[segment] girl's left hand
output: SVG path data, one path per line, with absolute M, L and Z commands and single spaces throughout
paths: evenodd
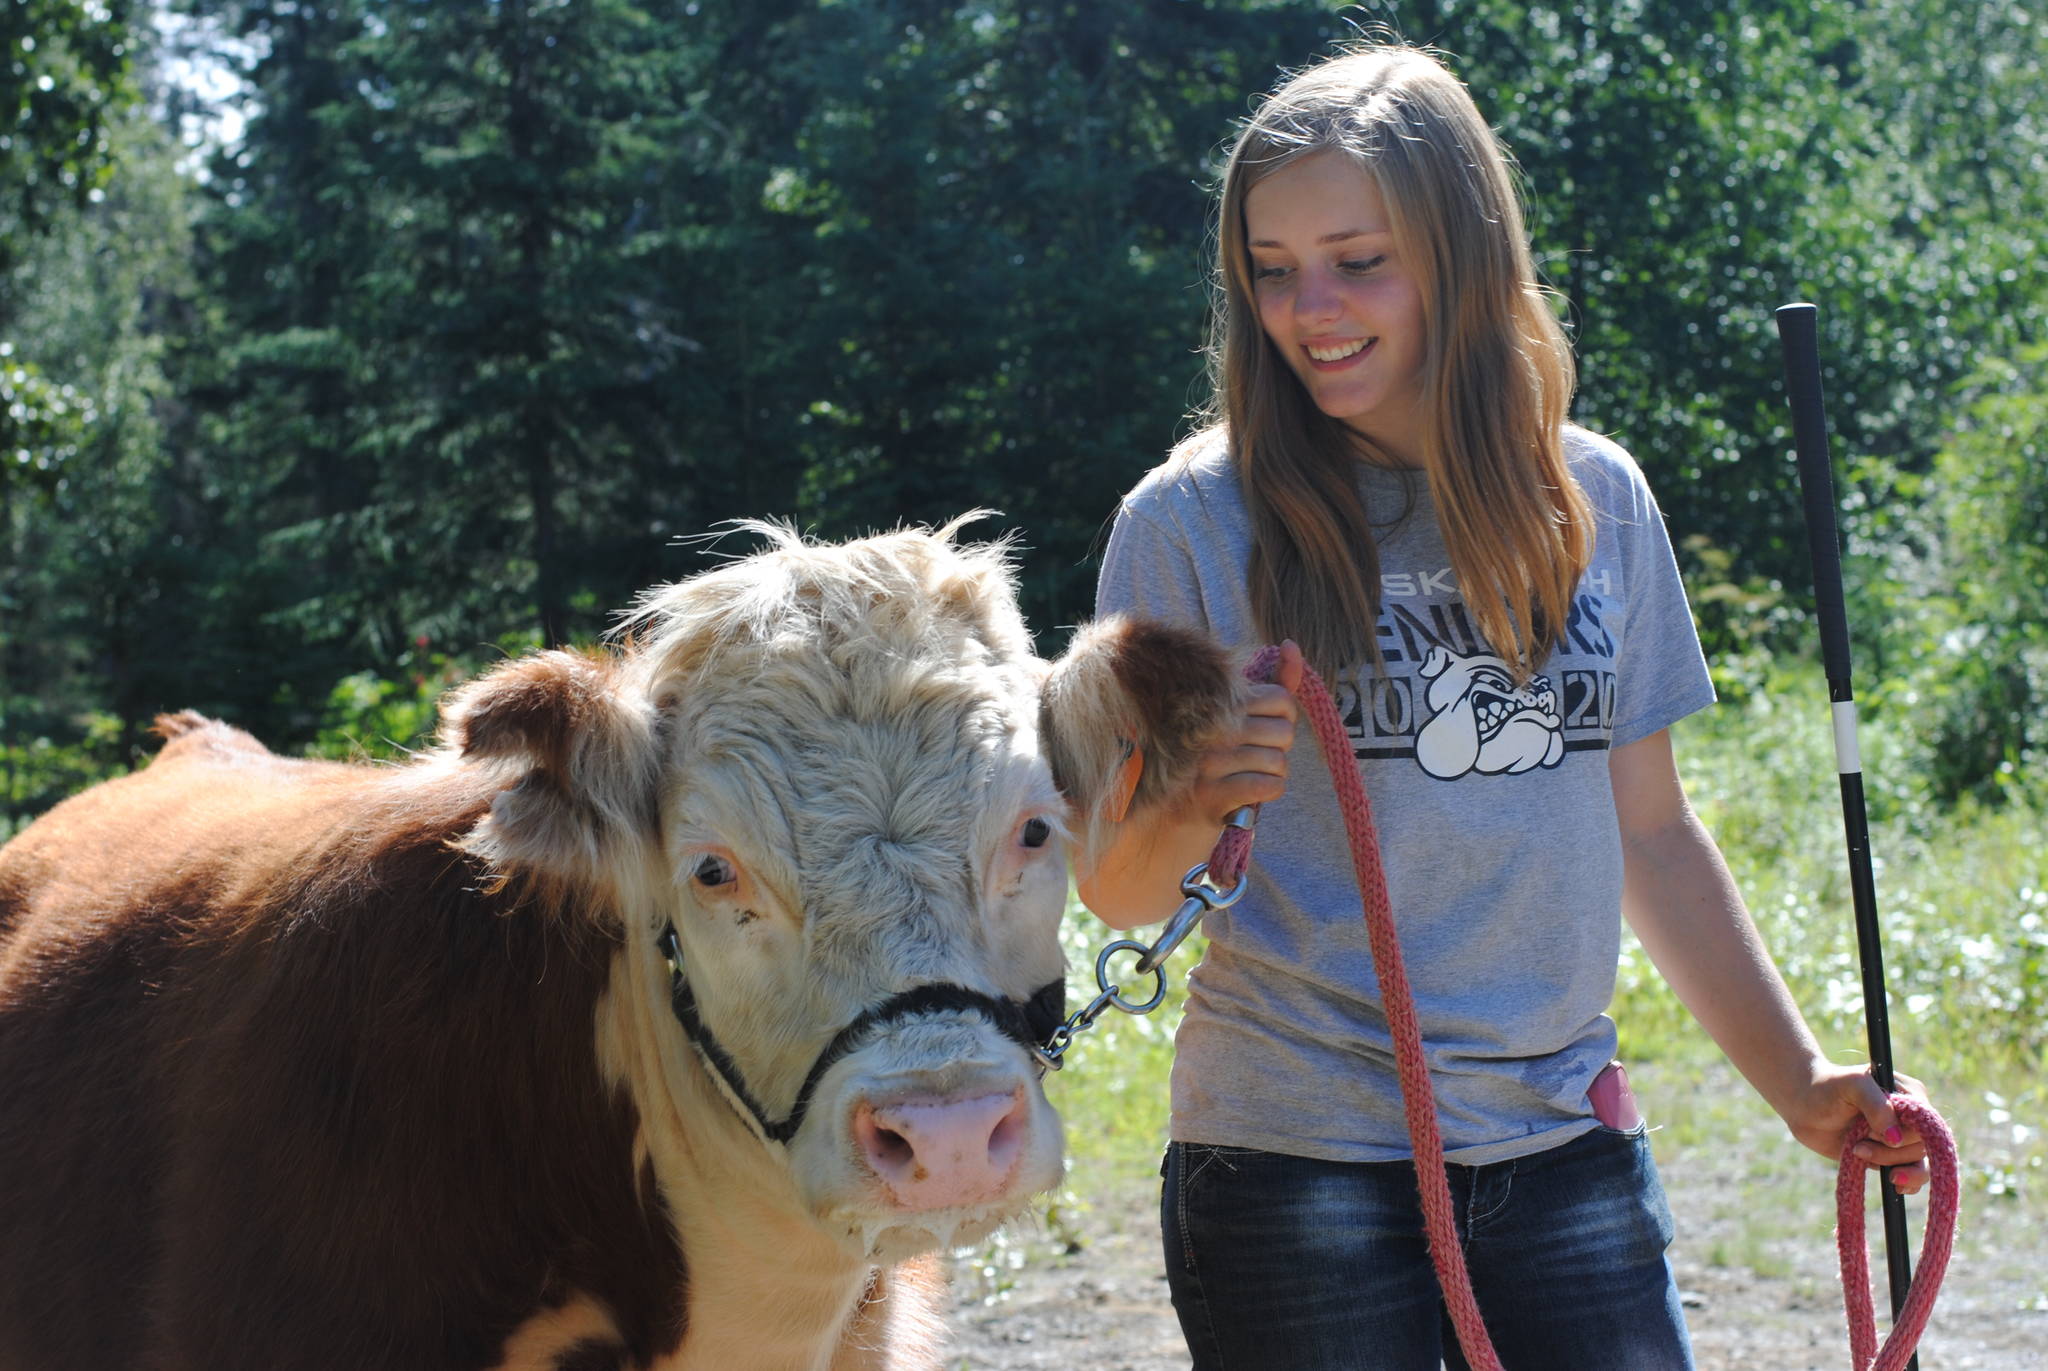
M 1867 1121 L 1871 1135 L 1855 1144 L 1854 1153 L 1872 1165 L 1896 1167 L 1891 1176 L 1895 1189 L 1904 1194 L 1915 1194 L 1929 1182 L 1924 1145 L 1917 1130 L 1897 1115 L 1867 1068 L 1842 1067 L 1829 1063 L 1819 1063 L 1814 1076 L 1789 1109 L 1779 1111 L 1799 1142 L 1839 1164 L 1845 1132 L 1858 1116 Z M 1929 1103 L 1923 1083 L 1909 1076 L 1895 1072 L 1895 1091 L 1923 1103 Z

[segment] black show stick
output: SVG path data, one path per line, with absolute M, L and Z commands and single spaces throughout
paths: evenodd
M 1805 515 L 1825 671 L 1830 697 L 1860 961 L 1868 1047 L 1875 1082 L 1888 1093 L 1894 1089 L 1894 1072 L 1851 673 L 1851 659 L 1817 336 L 1817 307 L 1809 303 L 1791 303 L 1776 310 Z M 1904 1199 L 1891 1183 L 1892 1168 L 1886 1167 L 1880 1186 L 1892 1313 L 1896 1320 L 1911 1283 L 1911 1260 Z M 1917 1355 L 1908 1362 L 1908 1371 L 1918 1371 Z

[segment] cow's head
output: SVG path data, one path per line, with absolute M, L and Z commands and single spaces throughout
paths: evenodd
M 825 1228 L 878 1258 L 978 1236 L 1060 1179 L 1062 1136 L 1030 1046 L 1056 1018 L 1064 967 L 1058 939 L 1070 849 L 1124 809 L 1172 797 L 1198 748 L 1236 705 L 1235 679 L 1215 647 L 1190 635 L 1116 622 L 1083 633 L 1058 665 L 1039 661 L 1021 622 L 1004 549 L 955 545 L 951 532 L 906 531 L 825 547 L 764 526 L 768 550 L 643 597 L 616 655 L 547 654 L 502 666 L 449 704 L 446 733 L 467 760 L 508 769 L 507 786 L 467 846 L 507 874 L 523 870 L 591 892 L 623 940 L 599 1032 L 604 1063 L 634 1095 L 654 1171 L 672 1184 L 710 1144 L 771 1151 L 796 1199 Z

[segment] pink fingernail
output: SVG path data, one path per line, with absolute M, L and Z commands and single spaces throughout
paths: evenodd
M 1888 1144 L 1895 1146 L 1901 1144 L 1903 1140 L 1903 1134 L 1900 1128 L 1895 1125 L 1888 1128 L 1883 1135 Z

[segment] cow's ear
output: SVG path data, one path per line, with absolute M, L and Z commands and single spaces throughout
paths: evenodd
M 1202 750 L 1236 719 L 1243 706 L 1243 683 L 1222 647 L 1206 634 L 1141 619 L 1113 616 L 1081 628 L 1047 677 L 1041 701 L 1041 727 L 1055 779 L 1074 808 L 1086 851 L 1098 852 L 1107 827 L 1121 820 L 1127 811 L 1144 809 L 1184 793 L 1192 782 Z
M 616 842 L 652 831 L 655 793 L 651 711 L 634 705 L 622 690 L 622 672 L 610 654 L 549 651 L 508 662 L 451 693 L 442 703 L 441 739 L 467 763 L 502 773 L 507 785 L 495 798 L 489 816 L 462 843 L 501 871 L 522 868 L 574 879 L 602 879 L 617 864 Z

